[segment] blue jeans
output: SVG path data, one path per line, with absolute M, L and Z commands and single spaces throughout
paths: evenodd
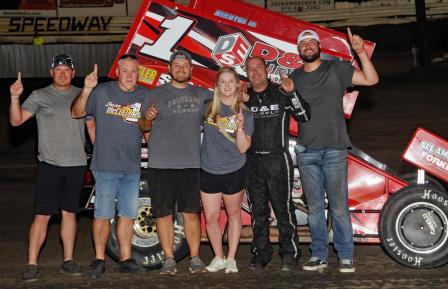
M 140 174 L 121 174 L 92 171 L 95 179 L 95 189 L 96 191 L 94 203 L 94 217 L 98 219 L 109 219 L 114 218 L 116 211 L 118 216 L 122 216 L 132 219 L 136 219 L 137 215 Z
M 308 218 L 312 241 L 310 247 L 312 256 L 327 261 L 328 257 L 328 239 L 327 224 L 325 216 L 325 192 L 327 195 L 331 217 L 333 232 L 333 240 L 336 251 L 340 260 L 345 259 L 353 260 L 354 249 L 352 225 L 348 205 L 348 190 L 347 177 L 348 173 L 347 154 L 347 150 L 323 149 L 307 149 L 303 152 L 298 152 L 296 148 L 298 166 L 303 187 L 309 211 Z

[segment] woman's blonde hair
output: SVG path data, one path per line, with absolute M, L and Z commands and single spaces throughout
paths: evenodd
M 221 103 L 219 87 L 219 77 L 224 73 L 231 73 L 234 77 L 236 81 L 236 86 L 235 97 L 231 105 L 231 109 L 236 115 L 239 110 L 239 103 L 241 100 L 241 86 L 238 74 L 237 73 L 234 68 L 230 67 L 223 67 L 218 70 L 215 83 L 213 100 L 209 105 L 206 112 L 205 116 L 205 120 L 212 118 L 215 123 L 216 121 L 216 116 L 219 115 L 221 107 Z M 245 108 L 243 105 L 243 109 Z

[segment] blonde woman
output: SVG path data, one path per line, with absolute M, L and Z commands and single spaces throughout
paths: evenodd
M 241 233 L 241 202 L 246 182 L 246 158 L 245 154 L 251 144 L 251 137 L 254 127 L 252 113 L 245 108 L 241 101 L 241 90 L 238 75 L 233 68 L 225 67 L 218 71 L 213 100 L 209 105 L 205 113 L 204 132 L 201 150 L 201 198 L 206 221 L 207 233 L 213 249 L 215 256 L 207 269 L 210 273 L 225 269 L 225 273 L 238 273 L 235 257 Z M 223 201 L 228 219 L 228 253 L 226 258 L 222 246 L 222 233 L 218 222 L 222 203 Z

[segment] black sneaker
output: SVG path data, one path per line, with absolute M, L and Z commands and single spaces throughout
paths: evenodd
M 298 260 L 292 256 L 291 255 L 287 255 L 282 258 L 281 269 L 281 271 L 288 272 L 293 271 L 297 271 L 298 269 Z
M 249 269 L 253 270 L 262 269 L 266 267 L 269 263 L 270 262 L 270 258 L 267 257 L 260 254 L 255 254 L 251 259 L 248 264 Z
M 33 282 L 38 280 L 38 276 L 39 270 L 37 265 L 28 264 L 22 273 L 22 280 L 25 282 Z
M 320 258 L 315 257 L 311 257 L 303 266 L 303 269 L 309 271 L 313 271 L 325 268 L 327 268 L 327 262 L 319 259 Z
M 130 273 L 139 274 L 146 273 L 146 269 L 140 265 L 136 263 L 137 262 L 133 259 L 127 259 L 119 262 L 120 271 L 124 273 Z
M 65 274 L 73 276 L 79 276 L 83 274 L 83 273 L 80 267 L 72 260 L 68 260 L 68 261 L 63 262 L 59 270 L 59 272 Z
M 86 273 L 87 276 L 91 278 L 97 278 L 102 276 L 105 272 L 106 271 L 105 260 L 95 258 L 89 267 L 89 269 Z
M 347 259 L 343 259 L 340 261 L 340 265 L 339 270 L 341 273 L 351 273 L 355 272 L 355 268 L 352 260 Z

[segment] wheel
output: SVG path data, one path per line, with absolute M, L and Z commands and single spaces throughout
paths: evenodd
M 430 186 L 440 190 L 446 192 L 446 190 L 444 186 L 435 178 L 429 175 L 430 174 L 425 174 L 425 182 L 424 186 Z M 417 185 L 417 172 L 413 172 L 405 174 L 404 174 L 399 177 L 412 185 Z
M 421 268 L 431 268 L 440 266 L 448 262 L 448 194 L 445 192 L 432 187 L 424 186 L 410 186 L 402 189 L 395 193 L 386 203 L 383 207 L 380 217 L 379 232 L 382 246 L 389 256 L 397 262 L 408 267 Z
M 132 257 L 140 264 L 150 269 L 156 269 L 161 267 L 164 256 L 157 234 L 155 219 L 151 213 L 151 200 L 149 196 L 147 178 L 142 176 L 140 183 L 140 190 L 138 202 L 138 211 L 137 218 L 134 222 L 132 244 Z M 176 262 L 187 256 L 188 252 L 188 247 L 185 238 L 182 214 L 176 211 L 174 215 L 174 226 L 175 230 L 174 247 L 174 251 Z M 119 245 L 117 237 L 116 227 L 117 219 L 111 219 L 111 232 L 107 244 L 107 252 L 114 260 L 119 261 Z

